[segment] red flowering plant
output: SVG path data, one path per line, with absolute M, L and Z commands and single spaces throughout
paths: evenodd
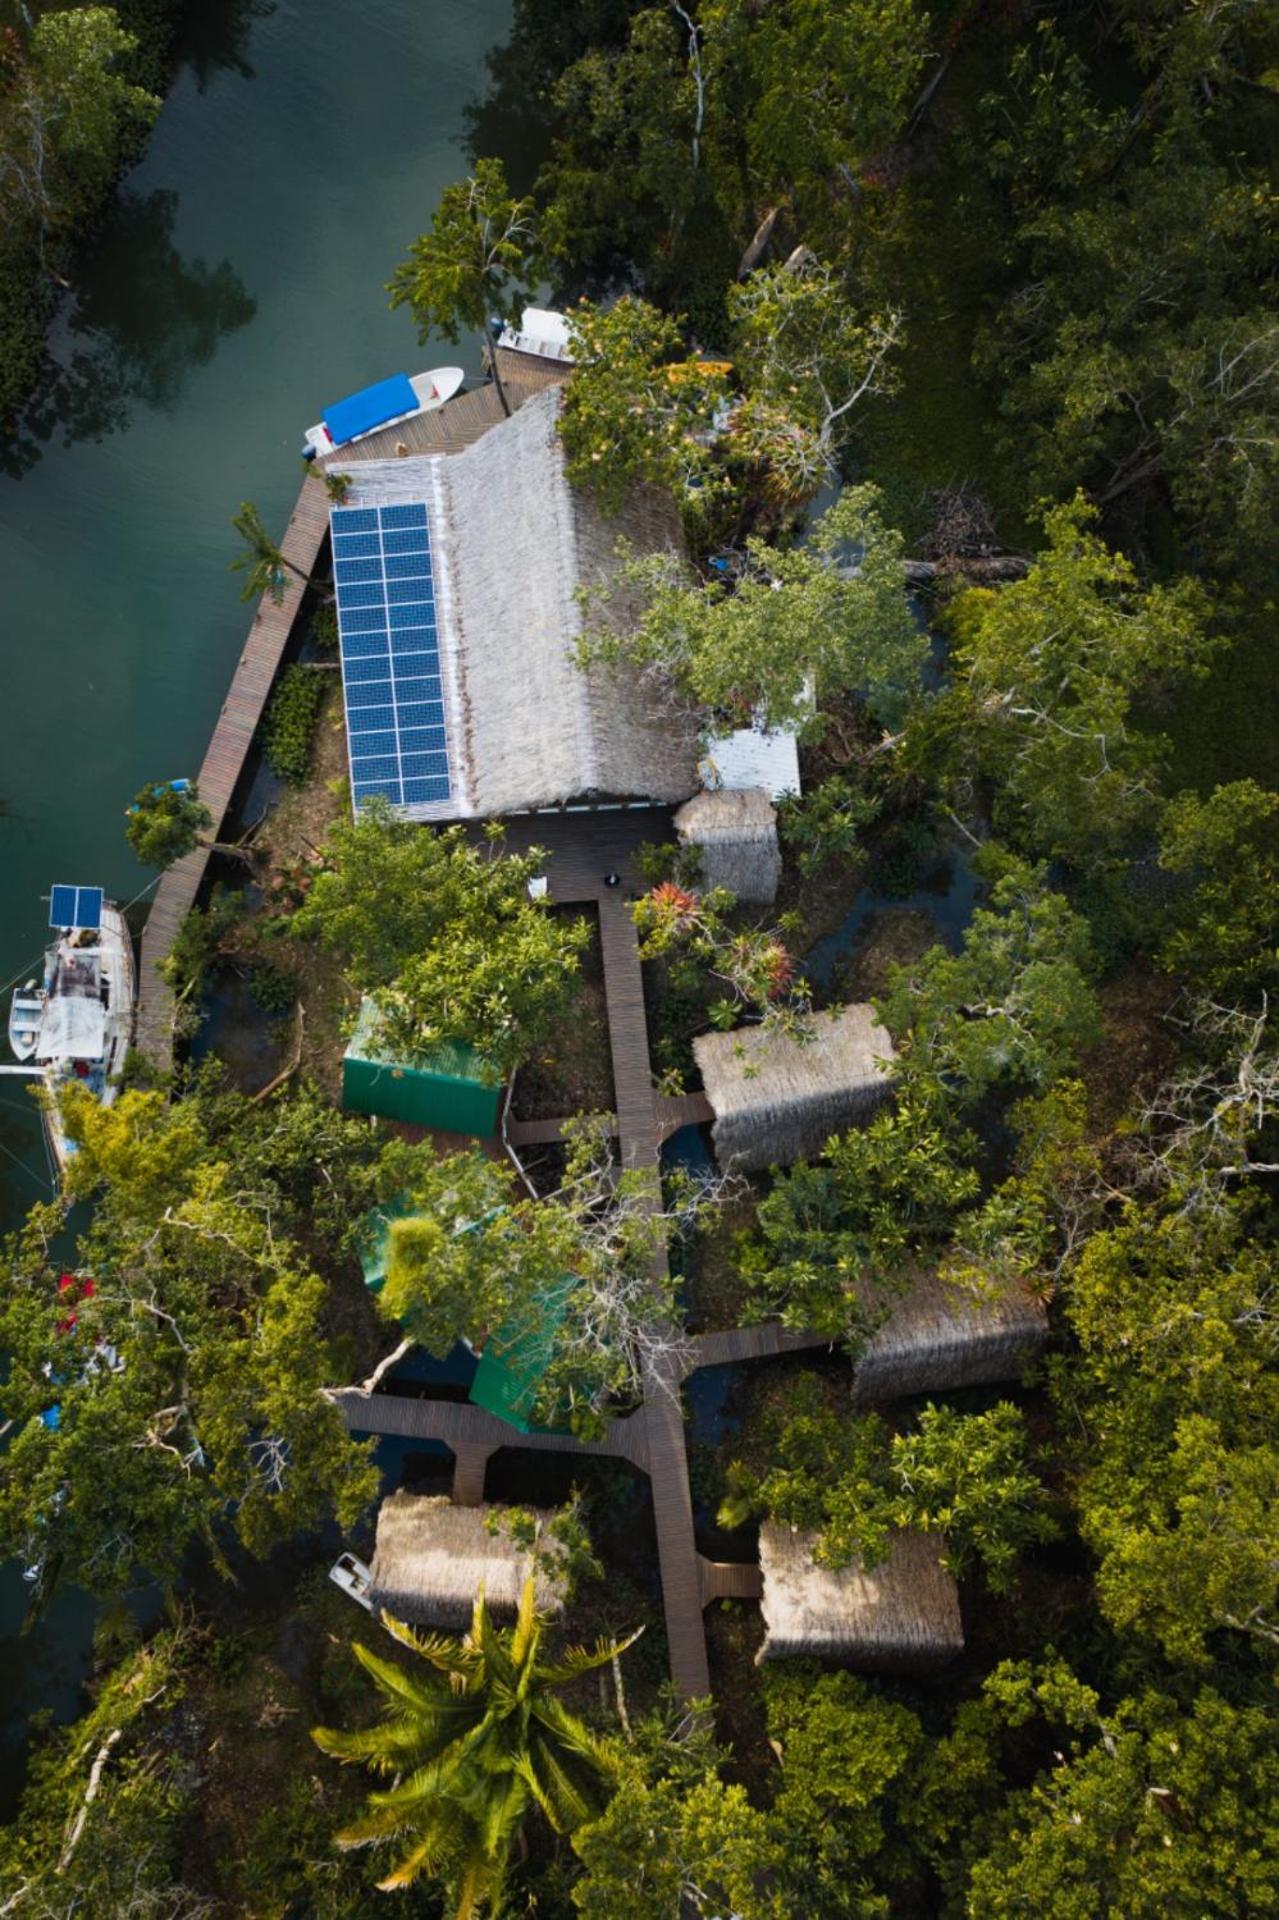
M 641 957 L 647 960 L 681 951 L 704 965 L 710 977 L 727 990 L 711 1003 L 708 1015 L 715 1026 L 727 1031 L 746 1020 L 803 1035 L 811 1008 L 807 987 L 779 928 L 744 928 L 728 924 L 736 900 L 725 888 L 699 893 L 670 879 L 657 883 L 635 904 L 634 915 L 641 937 Z

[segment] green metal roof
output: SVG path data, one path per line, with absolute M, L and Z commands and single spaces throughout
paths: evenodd
M 405 1074 L 419 1073 L 460 1083 L 490 1085 L 500 1082 L 502 1077 L 478 1051 L 463 1042 L 445 1042 L 426 1053 L 406 1058 L 398 1057 L 378 1040 L 380 1013 L 375 1001 L 367 995 L 362 1001 L 356 1024 L 346 1051 L 346 1058 L 394 1068 Z
M 359 1258 L 365 1285 L 375 1294 L 380 1292 L 385 1282 L 389 1257 L 391 1228 L 394 1221 L 411 1216 L 412 1209 L 407 1199 L 402 1196 L 393 1201 L 378 1205 L 365 1214 L 359 1238 Z
M 471 1401 L 522 1432 L 551 1432 L 559 1429 L 537 1423 L 529 1417 L 539 1385 L 549 1365 L 556 1334 L 563 1320 L 567 1301 L 578 1281 L 568 1274 L 532 1300 L 526 1313 L 504 1324 L 486 1341 L 469 1394 Z

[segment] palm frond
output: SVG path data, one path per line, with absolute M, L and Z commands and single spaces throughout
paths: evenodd
M 591 1649 L 579 1646 L 566 1649 L 555 1664 L 538 1665 L 536 1675 L 538 1688 L 553 1688 L 610 1663 L 628 1650 L 642 1634 L 645 1629 L 642 1625 L 622 1640 L 612 1641 L 600 1638 Z
M 543 1731 L 533 1731 L 525 1753 L 516 1761 L 516 1770 L 555 1832 L 570 1832 L 599 1814 L 607 1796 L 603 1790 L 602 1770 L 584 1748 L 575 1748 Z
M 441 1671 L 452 1675 L 457 1674 L 469 1679 L 479 1667 L 478 1654 L 469 1644 L 454 1637 L 435 1633 L 420 1633 L 408 1624 L 397 1619 L 384 1609 L 380 1615 L 382 1623 L 395 1639 Z
M 374 1680 L 384 1699 L 392 1706 L 408 1712 L 430 1712 L 442 1701 L 440 1688 L 429 1679 L 425 1682 L 413 1678 L 401 1666 L 374 1653 L 357 1641 L 352 1647 L 357 1659 Z
M 525 1581 L 520 1594 L 516 1621 L 511 1637 L 511 1661 L 517 1671 L 532 1673 L 537 1647 L 541 1637 L 542 1624 L 537 1613 L 534 1578 L 531 1574 Z

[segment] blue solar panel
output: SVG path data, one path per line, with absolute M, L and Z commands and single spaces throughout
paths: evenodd
M 381 529 L 385 532 L 410 528 L 427 528 L 426 504 L 414 503 L 380 508 L 379 513 Z
M 95 930 L 101 926 L 104 892 L 101 887 L 78 887 L 61 884 L 51 886 L 49 924 L 51 928 L 65 929 L 69 928 Z
M 448 800 L 451 791 L 428 514 L 424 504 L 408 503 L 376 508 L 335 508 L 330 515 L 353 798 L 356 807 L 378 794 L 397 806 L 423 806 Z

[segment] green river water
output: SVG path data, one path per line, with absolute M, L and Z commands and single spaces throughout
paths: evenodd
M 100 883 L 125 901 L 147 882 L 122 840 L 123 807 L 144 780 L 196 772 L 250 618 L 229 565 L 239 545 L 228 523 L 241 499 L 254 499 L 268 525 L 282 528 L 301 479 L 296 449 L 326 403 L 388 373 L 452 361 L 476 365 L 472 347 L 418 348 L 411 319 L 388 311 L 382 286 L 449 180 L 464 171 L 464 108 L 484 88 L 484 55 L 509 27 L 510 0 L 281 0 L 261 7 L 243 46 L 247 70 L 180 71 L 141 165 L 124 181 L 116 211 L 83 270 L 79 321 L 57 335 L 59 357 L 93 356 L 86 387 L 90 412 L 107 403 L 122 417 L 118 431 L 65 446 L 58 426 L 22 478 L 0 478 L 0 642 L 6 671 L 0 725 L 0 983 L 39 964 L 50 882 Z M 10 1745 L 0 1753 L 0 1800 L 9 1800 L 26 1716 L 37 1703 L 73 1711 L 91 1614 L 83 1597 L 63 1593 L 39 1627 L 18 1642 L 24 1584 L 12 1566 L 0 1573 L 0 1714 Z M 20 1081 L 0 1082 L 0 1218 L 7 1225 L 48 1187 L 37 1123 Z M 201 0 L 213 26 L 217 0 Z

